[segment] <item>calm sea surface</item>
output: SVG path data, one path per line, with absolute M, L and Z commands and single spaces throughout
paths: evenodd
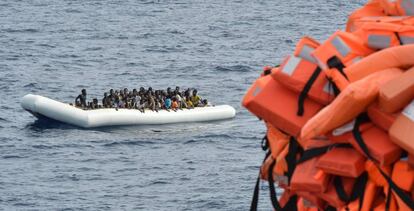
M 220 0 L 168 0 L 150 1 L 128 0 L 117 1 L 103 0 L 0 0 L 0 209 L 7 210 L 248 210 L 260 163 L 264 155 L 259 146 L 265 128 L 259 121 L 240 106 L 241 98 L 264 65 L 274 65 L 292 51 L 297 40 L 305 34 L 322 41 L 336 30 L 343 28 L 349 13 L 362 5 L 365 1 L 309 0 L 284 1 Z M 82 88 L 87 88 L 90 97 L 99 97 L 110 88 L 136 88 L 144 85 L 156 88 L 176 87 L 198 87 L 202 96 L 217 104 L 230 104 L 239 111 L 235 120 L 206 123 L 143 127 L 137 126 L 85 130 L 65 125 L 42 125 L 20 107 L 20 98 L 28 93 L 35 93 L 70 103 Z M 262 192 L 261 209 L 270 210 L 270 205 L 266 191 Z

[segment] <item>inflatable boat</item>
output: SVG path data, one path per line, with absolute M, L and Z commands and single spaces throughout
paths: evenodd
M 107 126 L 132 125 L 147 125 L 164 124 L 190 122 L 197 122 L 221 120 L 233 118 L 235 116 L 236 112 L 234 108 L 228 105 L 224 105 L 207 107 L 197 107 L 193 109 L 185 109 L 174 112 L 174 111 L 161 110 L 158 112 L 147 110 L 143 113 L 135 109 L 122 109 L 106 108 L 91 110 L 84 110 L 65 103 L 60 102 L 42 96 L 29 94 L 22 98 L 21 106 L 36 117 L 40 119 L 50 119 L 84 128 L 100 127 Z

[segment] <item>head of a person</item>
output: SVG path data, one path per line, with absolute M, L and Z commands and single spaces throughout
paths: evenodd
M 152 87 L 150 87 L 149 86 L 148 91 L 153 91 Z
M 124 93 L 129 93 L 128 88 L 124 88 Z
M 175 89 L 178 93 L 180 91 L 180 87 L 178 86 L 177 85 Z
M 97 98 L 94 98 L 93 101 L 94 104 L 97 104 L 98 102 Z
M 104 96 L 105 97 L 107 97 L 107 93 L 105 91 Z
M 87 95 L 86 89 L 82 89 L 81 91 L 82 95 Z
M 208 103 L 207 99 L 203 99 L 202 101 L 204 105 L 207 105 Z
M 197 89 L 194 89 L 192 93 L 194 97 L 195 96 L 196 96 L 198 92 Z
M 114 94 L 114 90 L 112 89 L 111 88 L 109 94 L 112 95 Z

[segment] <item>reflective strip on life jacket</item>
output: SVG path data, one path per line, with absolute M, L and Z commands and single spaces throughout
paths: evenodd
M 409 44 L 413 44 L 414 42 L 414 36 L 405 36 L 401 35 L 400 38 L 401 42 L 405 45 Z
M 387 48 L 391 46 L 391 37 L 384 35 L 380 35 L 370 34 L 372 35 L 368 35 L 368 46 L 375 49 L 382 49 Z
M 290 56 L 287 60 L 287 62 L 281 67 L 281 71 L 286 74 L 290 76 L 292 76 L 292 75 L 301 61 L 302 59 L 298 57 L 292 56 Z
M 398 0 L 397 7 L 399 9 L 400 15 L 414 16 L 414 0 Z
M 332 44 L 341 55 L 343 57 L 347 57 L 350 52 L 351 51 L 349 46 L 339 37 L 334 37 L 331 42 Z
M 315 58 L 311 55 L 311 51 L 312 52 L 316 49 L 309 46 L 305 45 L 301 50 L 298 55 L 298 56 L 314 63 L 316 63 L 317 62 Z
M 317 63 L 316 59 L 311 55 L 311 51 L 312 52 L 320 45 L 319 42 L 318 42 L 311 38 L 306 36 L 299 40 L 297 44 L 294 52 L 294 56 L 302 58 L 306 60 L 315 64 Z

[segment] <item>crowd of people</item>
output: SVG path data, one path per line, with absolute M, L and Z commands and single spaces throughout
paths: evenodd
M 131 92 L 126 88 L 119 90 L 110 89 L 109 93 L 105 92 L 100 105 L 98 98 L 94 98 L 91 102 L 87 101 L 87 93 L 85 89 L 81 89 L 81 94 L 76 97 L 75 102 L 75 106 L 84 109 L 113 108 L 118 109 L 122 108 L 131 109 L 136 109 L 144 113 L 146 109 L 152 110 L 157 112 L 162 109 L 169 111 L 171 110 L 176 111 L 180 109 L 191 109 L 195 107 L 201 107 L 210 106 L 209 102 L 205 99 L 203 99 L 198 95 L 198 91 L 195 89 L 187 89 L 182 92 L 178 86 L 173 90 L 169 87 L 165 90 L 153 90 L 151 86 L 146 90 L 143 86 L 138 90 L 134 88 Z

